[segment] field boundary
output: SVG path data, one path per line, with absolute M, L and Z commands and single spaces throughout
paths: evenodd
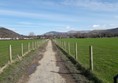
M 12 52 L 11 45 L 10 46 L 10 59 L 9 57 L 10 61 L 9 59 L 8 63 L 4 64 L 4 66 L 0 67 L 0 75 L 3 71 L 4 73 L 4 70 L 8 67 L 10 66 L 8 65 L 13 65 L 11 64 L 18 62 L 16 61 L 21 61 L 23 58 L 24 57 L 34 50 L 35 50 L 42 46 L 46 41 L 43 41 L 41 45 L 40 42 L 41 41 L 37 42 L 34 42 L 32 49 L 29 44 L 28 42 L 28 50 L 24 53 L 22 52 L 21 56 L 17 55 L 17 58 L 13 60 L 12 58 L 12 54 L 11 50 Z M 20 49 L 23 50 L 23 47 Z M 21 44 L 21 46 L 22 46 L 22 45 Z
M 71 57 L 73 56 L 68 53 L 55 42 L 54 43 L 59 50 L 63 53 L 63 55 L 67 57 L 75 67 L 76 68 L 75 72 L 77 70 L 81 72 L 81 74 L 85 76 L 90 82 L 99 83 L 103 83 L 102 80 L 101 80 L 97 77 L 96 76 L 96 75 L 92 73 L 90 69 L 87 69 L 80 64 L 74 57 Z M 76 78 L 76 77 L 75 76 L 75 78 Z

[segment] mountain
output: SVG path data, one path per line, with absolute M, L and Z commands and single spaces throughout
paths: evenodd
M 44 34 L 45 35 L 66 35 L 78 33 L 78 31 L 70 30 L 72 31 L 65 32 L 61 32 L 51 31 Z
M 21 35 L 11 30 L 7 29 L 3 27 L 0 27 L 0 38 L 12 38 L 23 37 Z
M 65 33 L 71 34 L 78 33 L 78 31 L 72 30 L 69 31 Z
M 61 37 L 73 37 L 71 38 L 76 37 L 84 38 L 87 37 L 117 37 L 118 35 L 118 28 L 113 28 L 113 29 L 99 30 L 95 30 L 89 31 L 91 30 L 79 31 L 73 31 L 73 30 L 66 32 L 59 32 L 53 31 L 45 33 L 44 35 L 51 36 L 55 36 L 60 38 Z
M 110 32 L 111 33 L 118 34 L 118 28 L 115 28 L 111 29 L 105 30 L 105 32 Z
M 89 33 L 91 31 L 87 30 L 83 31 L 85 30 L 81 31 L 69 30 L 71 31 L 63 32 L 51 31 L 44 34 L 45 35 L 70 35 L 78 33 Z
M 118 28 L 113 28 L 113 29 L 99 30 L 95 30 L 88 32 L 90 33 L 85 34 L 85 33 L 80 35 L 83 37 L 84 37 L 118 37 Z M 83 35 L 84 35 L 85 36 L 83 36 Z
M 49 35 L 53 36 L 54 35 L 59 35 L 64 33 L 62 32 L 51 31 L 44 34 L 45 35 Z
M 100 34 L 98 33 L 107 33 L 118 34 L 118 28 L 114 28 L 112 29 L 100 30 L 94 30 L 88 33 Z

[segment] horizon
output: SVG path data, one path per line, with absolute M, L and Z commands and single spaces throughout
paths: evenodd
M 117 29 L 118 27 L 114 28 L 102 29 L 98 29 L 90 30 L 75 30 L 63 31 L 48 31 L 42 34 L 36 34 L 34 32 L 31 32 L 28 34 L 27 35 L 23 34 L 21 34 L 15 31 L 5 27 L 1 27 L 0 25 L 0 28 L 2 28 L 10 30 L 21 35 L 27 36 L 30 35 L 30 33 L 33 33 L 35 34 L 33 35 L 37 35 L 35 36 L 39 35 L 43 35 L 48 33 L 53 32 L 66 33 L 71 31 L 80 32 L 84 31 L 84 32 L 88 31 L 88 32 L 92 31 L 96 31 L 97 30 L 97 31 L 102 30 L 108 30 L 113 29 Z
M 20 0 L 11 0 L 9 1 L 0 1 L 0 18 L 1 18 L 0 22 L 0 26 L 14 31 L 20 34 L 27 35 L 31 32 L 33 32 L 37 35 L 40 35 L 50 31 L 66 32 L 72 30 L 76 31 L 91 30 L 100 30 L 109 29 L 113 28 L 118 27 L 118 5 L 118 1 L 116 0 L 44 0 L 30 0 L 26 1 Z

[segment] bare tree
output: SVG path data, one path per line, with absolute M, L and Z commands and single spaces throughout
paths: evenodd
M 35 36 L 34 32 L 30 32 L 29 35 L 30 36 Z

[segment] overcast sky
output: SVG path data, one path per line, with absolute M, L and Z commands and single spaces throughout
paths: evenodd
M 62 32 L 72 30 L 85 30 L 102 29 L 113 28 L 118 27 L 118 0 L 0 0 L 0 26 L 8 28 L 22 34 L 28 35 L 30 33 L 28 32 L 33 32 L 36 34 L 42 34 L 48 31 L 60 31 Z

